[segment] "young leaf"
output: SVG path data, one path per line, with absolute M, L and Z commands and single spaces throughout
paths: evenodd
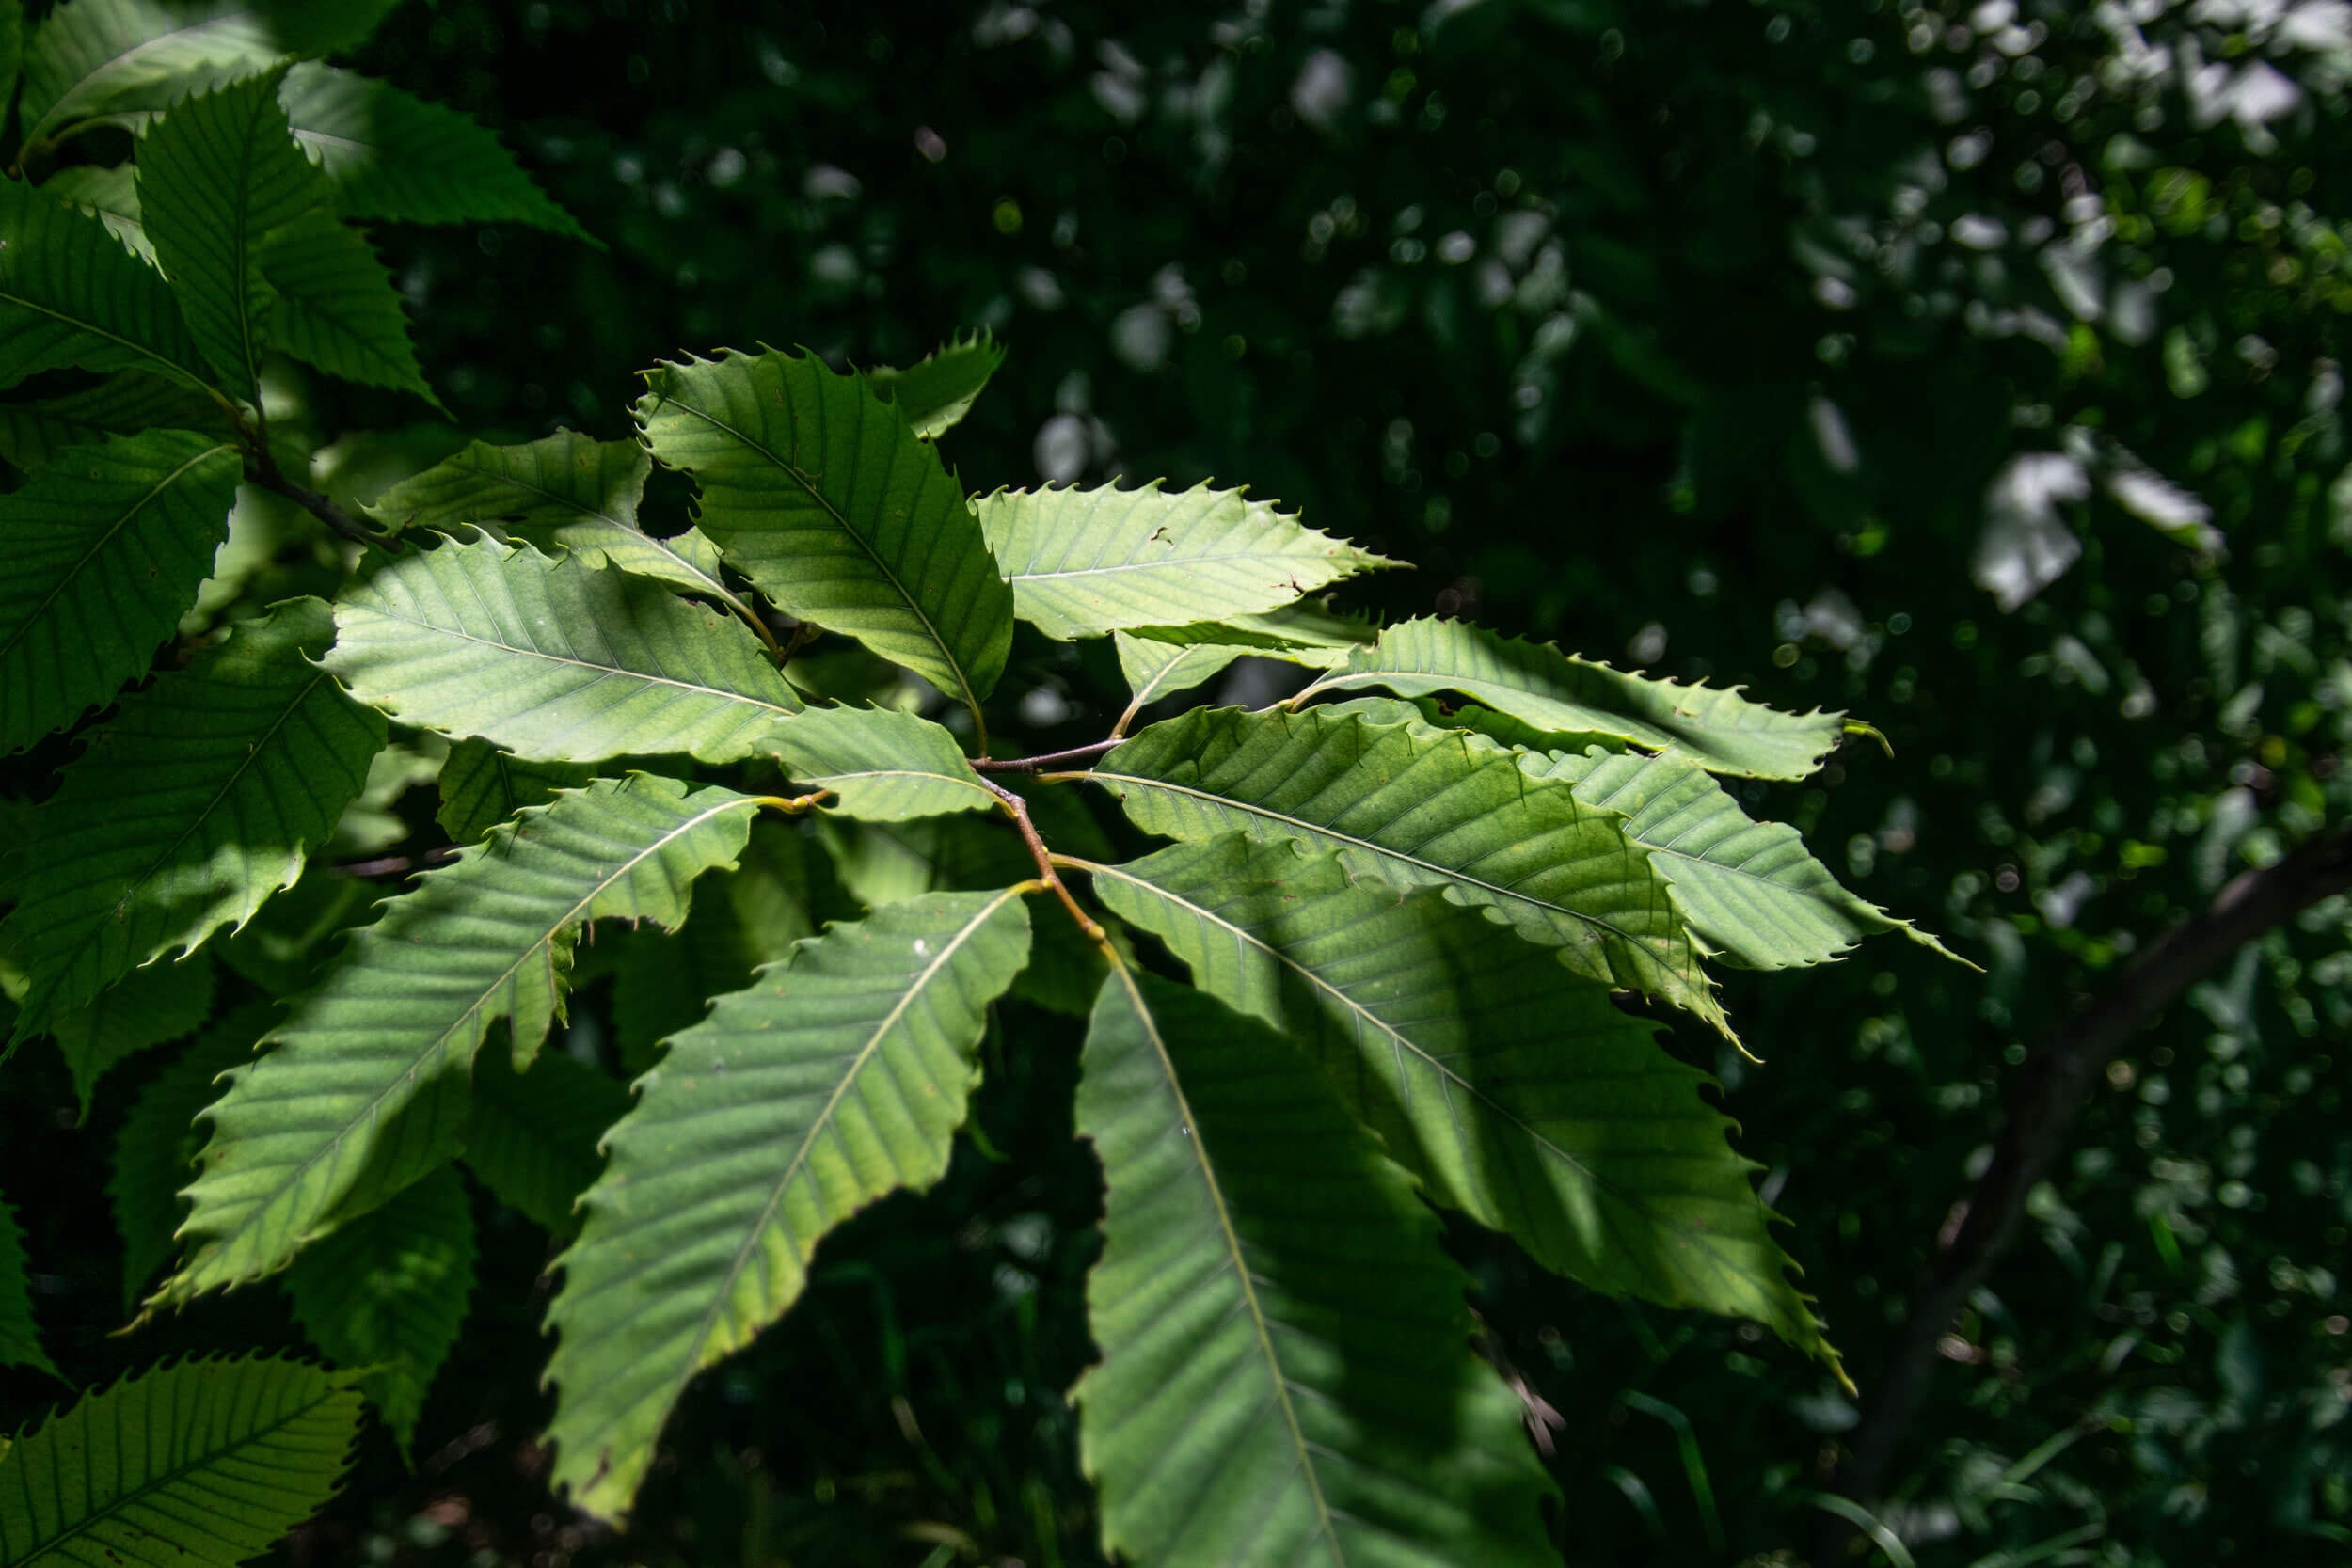
M 535 442 L 503 447 L 479 441 L 423 472 L 394 485 L 364 510 L 389 529 L 421 528 L 460 534 L 477 525 L 550 553 L 566 549 L 594 564 L 604 564 L 736 605 L 740 601 L 723 583 L 719 551 L 694 529 L 660 540 L 642 531 L 636 514 L 651 461 L 637 442 L 597 442 L 568 430 Z
M 489 1025 L 509 1019 L 515 1056 L 527 1062 L 561 1010 L 572 943 L 581 924 L 607 916 L 679 925 L 693 877 L 734 859 L 757 801 L 717 787 L 698 790 L 653 775 L 634 774 L 564 795 L 501 827 L 384 905 L 377 922 L 355 934 L 340 960 L 268 1037 L 276 1049 L 241 1073 L 210 1115 L 214 1132 L 190 1196 L 189 1258 L 155 1299 L 168 1304 L 271 1273 L 324 1231 L 374 1157 L 386 1195 L 447 1157 L 464 1105 L 466 1073 Z
M 815 708 L 770 733 L 764 748 L 777 756 L 788 777 L 803 787 L 832 791 L 834 808 L 849 816 L 893 822 L 953 812 L 996 809 L 998 802 L 945 728 L 916 715 L 882 709 Z
M 14 385 L 36 372 L 71 365 L 96 371 L 140 370 L 205 388 L 213 379 L 162 275 L 123 249 L 100 220 L 20 180 L 0 180 L 0 386 Z
M 599 1140 L 630 1106 L 628 1087 L 600 1070 L 560 1053 L 542 1053 L 526 1072 L 516 1072 L 509 1053 L 492 1051 L 476 1059 L 470 1113 L 465 1130 L 463 1162 L 493 1196 L 564 1243 L 578 1233 L 580 1222 L 574 1204 L 601 1170 Z
M 439 772 L 440 801 L 435 819 L 454 844 L 469 844 L 525 807 L 543 804 L 559 790 L 584 785 L 594 774 L 587 765 L 528 762 L 476 738 L 454 742 Z
M 535 762 L 595 761 L 616 755 L 686 752 L 709 762 L 755 754 L 773 722 L 803 706 L 743 626 L 651 582 L 567 555 L 550 560 L 528 545 L 510 546 L 484 538 L 470 543 L 450 540 L 394 562 L 344 593 L 337 606 L 338 639 L 326 662 L 358 698 L 405 722 L 456 736 L 474 736 Z
M 649 374 L 651 391 L 637 404 L 637 419 L 656 457 L 694 476 L 701 489 L 700 529 L 780 610 L 854 638 L 977 711 L 1001 672 L 1010 644 L 1013 601 L 977 525 L 933 448 L 918 439 L 857 376 L 834 374 L 813 357 L 771 352 L 661 365 Z
M 0 403 L 0 458 L 22 469 L 33 469 L 53 462 L 66 447 L 102 444 L 109 436 L 166 427 L 228 432 L 219 405 L 188 386 L 141 372 L 125 372 L 87 387 L 34 401 Z
M 328 1499 L 347 1465 L 362 1411 L 355 1377 L 284 1359 L 183 1362 L 161 1366 L 85 1398 L 0 1450 L 0 1561 L 28 1565 L 54 1553 L 54 1562 L 118 1565 L 121 1568 L 232 1568 L 263 1551 Z
M 947 1169 L 951 1136 L 964 1116 L 985 1010 L 1027 961 L 1029 924 L 1018 886 L 993 894 L 930 894 L 801 943 L 787 964 L 766 968 L 752 988 L 719 999 L 707 1020 L 675 1037 L 660 1065 L 640 1081 L 638 1103 L 608 1134 L 609 1167 L 582 1201 L 588 1216 L 579 1240 L 561 1259 L 565 1281 L 548 1314 L 561 1338 L 548 1369 L 557 1392 L 554 1481 L 589 1513 L 615 1518 L 629 1507 L 671 1408 L 693 1373 L 742 1346 L 799 1297 L 818 1239 L 865 1205 L 900 1187 L 926 1190 Z
M 62 1377 L 41 1346 L 32 1307 L 22 1232 L 9 1204 L 0 1197 L 0 1367 L 30 1367 L 62 1382 Z
M 1694 948 L 1645 849 L 1626 838 L 1618 816 L 1583 804 L 1565 784 L 1530 779 L 1510 754 L 1408 725 L 1373 725 L 1353 715 L 1201 709 L 1147 728 L 1104 758 L 1088 776 L 1112 791 L 1136 825 L 1168 836 L 1194 840 L 1237 830 L 1261 840 L 1286 838 L 1341 856 L 1348 869 L 1406 888 L 1438 885 L 1457 902 L 1480 906 L 1531 942 L 1554 948 L 1569 969 L 1603 983 L 1659 996 L 1730 1033 Z
M 601 245 L 539 189 L 493 134 L 457 111 L 418 99 L 384 81 L 307 61 L 290 70 L 280 95 L 298 144 L 320 166 L 335 188 L 337 209 L 345 218 L 418 224 L 520 223 Z
M 253 1041 L 264 1033 L 278 1011 L 275 1001 L 245 1004 L 225 1014 L 152 1078 L 127 1113 L 114 1143 L 114 1161 L 107 1187 L 113 1216 L 124 1247 L 123 1300 L 129 1309 L 157 1269 L 169 1259 L 185 1207 L 179 1195 L 190 1177 L 203 1139 L 196 1119 L 217 1096 L 219 1076 L 249 1060 Z
M 371 1212 L 336 1231 L 296 1259 L 283 1279 L 294 1315 L 313 1345 L 330 1361 L 361 1374 L 361 1387 L 406 1456 L 430 1383 L 455 1341 L 474 1282 L 475 1235 L 468 1193 L 456 1172 L 444 1168 L 425 1177 Z
M 1143 487 L 997 492 L 972 502 L 995 557 L 1014 594 L 1017 613 L 1057 640 L 1073 640 L 1139 627 L 1179 626 L 1275 610 L 1356 572 L 1394 563 L 1310 529 L 1240 490 L 1214 491 L 1205 483 L 1170 495 L 1156 481 Z
M 308 213 L 262 240 L 258 260 L 261 276 L 276 294 L 267 320 L 266 340 L 319 370 L 356 383 L 412 392 L 446 414 L 418 366 L 400 293 L 365 237 L 323 209 Z
M 149 238 L 199 350 L 230 391 L 249 403 L 259 403 L 259 372 L 272 292 L 260 265 L 265 236 L 328 200 L 327 183 L 294 146 L 278 97 L 278 74 L 272 71 L 180 101 L 141 134 L 136 153 L 137 190 Z
M 1677 1062 L 1656 1044 L 1656 1025 L 1617 1009 L 1602 988 L 1570 974 L 1534 945 L 1501 940 L 1484 916 L 1427 889 L 1405 895 L 1351 878 L 1337 859 L 1232 835 L 1168 847 L 1130 865 L 1091 867 L 1094 890 L 1115 912 L 1157 935 L 1189 966 L 1196 986 L 1306 1046 L 1343 1101 L 1438 1201 L 1514 1236 L 1539 1263 L 1603 1291 L 1756 1320 L 1835 1369 L 1836 1361 L 1751 1187 L 1750 1166 L 1725 1142 L 1732 1123 L 1700 1098 L 1706 1076 Z
M 277 606 L 266 617 L 237 624 L 228 641 L 124 700 L 115 721 L 97 732 L 44 807 L 13 889 L 17 906 L 0 925 L 0 949 L 28 975 L 19 1033 L 40 1031 L 56 1011 L 76 1007 L 135 968 L 174 953 L 194 951 L 223 925 L 242 926 L 278 890 L 290 886 L 359 790 L 386 733 L 381 717 L 348 699 L 312 662 L 333 638 L 328 607 L 308 597 Z
M 153 964 L 132 972 L 87 1004 L 54 1020 L 56 1039 L 74 1082 L 82 1120 L 87 1120 L 99 1079 L 126 1057 L 196 1033 L 210 1014 L 215 991 L 215 969 L 209 958 L 200 957 L 183 962 Z
M 1382 686 L 1408 697 L 1454 690 L 1555 737 L 1609 736 L 1653 751 L 1677 749 L 1711 771 L 1749 777 L 1795 780 L 1810 775 L 1843 736 L 1844 715 L 1831 712 L 1783 713 L 1748 701 L 1738 692 L 1635 675 L 1458 622 L 1418 620 L 1385 628 L 1375 648 L 1356 653 L 1344 668 L 1318 682 L 1318 689 Z
M 41 184 L 43 190 L 98 218 L 133 255 L 152 265 L 156 261 L 138 209 L 135 166 L 126 163 L 114 166 L 75 165 L 56 171 Z
M 1103 1357 L 1078 1382 L 1080 1465 L 1099 1487 L 1104 1553 L 1165 1568 L 1236 1563 L 1375 1562 L 1392 1568 L 1555 1563 L 1538 1507 L 1549 1486 L 1519 1428 L 1519 1405 L 1470 1350 L 1469 1278 L 1440 1249 L 1436 1220 L 1338 1104 L 1312 1067 L 1263 1025 L 1190 990 L 1119 965 L 1104 983 L 1086 1041 L 1076 1111 L 1078 1133 L 1092 1140 L 1107 1179 L 1104 1255 L 1088 1280 L 1089 1321 Z
M 984 331 L 970 338 L 957 338 L 915 364 L 903 370 L 879 366 L 863 372 L 877 396 L 895 406 L 905 424 L 919 437 L 932 440 L 961 421 L 1005 357 L 1005 349 Z
M 234 445 L 191 432 L 159 430 L 72 451 L 0 501 L 0 536 L 9 540 L 9 567 L 0 574 L 0 755 L 15 752 L 111 697 L 125 680 L 144 671 L 189 606 L 227 535 L 227 515 L 242 466 Z
M 398 0 L 342 0 L 325 6 L 313 0 L 65 0 L 31 31 L 24 53 L 22 144 L 30 148 L 68 125 L 99 114 L 163 108 L 192 89 L 259 72 L 289 55 L 326 53 L 362 41 Z

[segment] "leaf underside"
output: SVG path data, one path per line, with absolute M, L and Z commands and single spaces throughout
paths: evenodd
M 864 372 L 868 385 L 897 410 L 902 420 L 922 439 L 934 439 L 961 420 L 1004 359 L 1006 350 L 986 332 L 950 341 L 914 365 L 903 368 L 873 368 Z
M 609 1168 L 582 1201 L 587 1216 L 579 1240 L 560 1259 L 566 1279 L 548 1314 L 560 1338 L 547 1375 L 557 1386 L 555 1480 L 579 1506 L 607 1518 L 625 1513 L 652 1459 L 659 1432 L 688 1380 L 781 1316 L 800 1294 L 818 1239 L 859 1209 L 896 1189 L 925 1190 L 943 1174 L 977 1071 L 974 1059 L 987 1008 L 1028 960 L 1030 926 L 1017 888 L 991 894 L 936 894 L 907 900 L 799 944 L 786 964 L 767 967 L 749 989 L 720 998 L 707 1020 L 675 1037 L 660 1065 L 640 1081 L 638 1103 L 608 1134 Z
M 882 709 L 827 708 L 811 710 L 772 731 L 767 743 L 791 779 L 803 787 L 832 791 L 831 808 L 850 816 L 891 822 L 946 813 L 996 809 L 997 801 L 945 728 L 916 715 Z

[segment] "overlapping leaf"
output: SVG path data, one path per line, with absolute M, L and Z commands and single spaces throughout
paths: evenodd
M 1621 817 L 1581 802 L 1565 784 L 1531 779 L 1512 754 L 1404 724 L 1374 725 L 1354 715 L 1199 709 L 1144 730 L 1097 763 L 1089 777 L 1117 795 L 1130 818 L 1147 831 L 1192 840 L 1238 830 L 1261 840 L 1283 838 L 1341 855 L 1349 869 L 1404 888 L 1437 886 L 1457 902 L 1479 906 L 1529 940 L 1554 948 L 1567 967 L 1597 981 L 1664 998 L 1729 1032 L 1695 949 L 1646 850 L 1625 836 Z
M 813 357 L 771 352 L 663 365 L 648 374 L 652 390 L 636 405 L 639 421 L 657 458 L 694 476 L 701 488 L 700 529 L 780 610 L 855 638 L 977 711 L 1002 672 L 1011 638 L 1013 600 L 977 522 L 933 448 L 917 437 L 857 376 L 834 374 Z
M 98 1081 L 114 1066 L 132 1055 L 196 1033 L 210 1014 L 216 990 L 214 967 L 208 958 L 199 957 L 180 963 L 158 963 L 135 970 L 85 1005 L 54 1019 L 56 1044 L 73 1080 L 82 1117 L 87 1119 Z
M 93 215 L 133 254 L 152 265 L 155 257 L 140 216 L 134 166 L 126 163 L 114 166 L 75 165 L 57 170 L 42 182 L 42 189 Z
M 720 999 L 707 1020 L 675 1037 L 660 1065 L 641 1081 L 638 1104 L 609 1133 L 610 1167 L 583 1201 L 588 1219 L 562 1263 L 566 1280 L 549 1313 L 560 1338 L 548 1373 L 557 1387 L 555 1479 L 580 1506 L 608 1518 L 625 1513 L 652 1458 L 660 1428 L 687 1381 L 778 1318 L 800 1294 L 818 1239 L 858 1209 L 898 1188 L 926 1189 L 946 1170 L 951 1134 L 962 1119 L 986 1010 L 1028 958 L 1029 925 L 1017 888 L 992 894 L 937 894 L 898 904 L 800 944 L 787 964 L 766 968 L 752 988 Z
M 151 1277 L 173 1255 L 175 1235 L 186 1209 L 179 1194 L 190 1177 L 203 1140 L 197 1117 L 218 1096 L 218 1077 L 249 1060 L 254 1041 L 264 1034 L 277 1013 L 276 1002 L 248 1002 L 229 1010 L 150 1080 L 125 1117 L 116 1137 L 107 1191 L 117 1230 L 123 1243 L 123 1297 L 126 1308 L 133 1307 Z
M 1629 673 L 1458 622 L 1416 620 L 1385 628 L 1374 649 L 1359 651 L 1341 669 L 1318 683 L 1319 688 L 1385 687 L 1407 697 L 1450 690 L 1471 698 L 1552 736 L 1609 736 L 1654 751 L 1676 749 L 1712 771 L 1757 778 L 1800 779 L 1811 774 L 1845 734 L 1845 716 L 1836 713 L 1788 714 L 1750 702 L 1736 690 L 1691 686 Z
M 28 1286 L 28 1271 L 22 1232 L 9 1203 L 0 1197 L 0 1367 L 29 1367 L 56 1378 L 60 1375 L 40 1343 Z
M 773 722 L 803 706 L 745 627 L 646 580 L 568 555 L 551 560 L 528 545 L 507 546 L 485 538 L 420 550 L 344 592 L 336 608 L 338 640 L 326 662 L 357 697 L 406 722 L 457 736 L 477 736 L 522 757 L 539 761 L 591 761 L 630 753 L 687 752 L 710 762 L 751 755 Z
M 40 1560 L 102 1568 L 232 1568 L 258 1555 L 325 1503 L 342 1476 L 358 1432 L 361 1402 L 353 1376 L 283 1359 L 185 1362 L 159 1367 L 86 1397 L 0 1450 L 0 1562 L 28 1565 Z
M 934 439 L 961 420 L 1005 358 L 1005 349 L 984 331 L 968 338 L 955 339 L 920 361 L 903 369 L 881 367 L 866 371 L 864 375 L 878 396 L 891 404 L 906 425 L 923 439 Z
M 516 1072 L 507 1053 L 490 1052 L 476 1059 L 470 1112 L 464 1133 L 464 1162 L 492 1195 L 560 1240 L 568 1241 L 580 1227 L 574 1203 L 602 1168 L 597 1142 L 630 1105 L 627 1086 L 605 1073 L 561 1053 L 542 1053 L 526 1072 Z
M 228 431 L 219 404 L 187 385 L 135 372 L 125 372 L 87 387 L 29 401 L 0 403 L 0 458 L 20 468 L 32 469 L 52 462 L 67 447 L 102 444 L 108 436 L 166 427 Z
M 1118 914 L 1156 934 L 1190 967 L 1196 986 L 1307 1047 L 1350 1108 L 1438 1200 L 1513 1236 L 1541 1263 L 1603 1291 L 1754 1319 L 1834 1366 L 1836 1360 L 1749 1184 L 1750 1166 L 1725 1142 L 1732 1123 L 1700 1098 L 1705 1077 L 1662 1052 L 1653 1025 L 1617 1009 L 1603 989 L 1566 972 L 1538 947 L 1499 938 L 1484 917 L 1426 889 L 1405 895 L 1350 876 L 1337 859 L 1232 835 L 1167 848 L 1129 865 L 1093 867 L 1094 890 Z
M 70 365 L 97 371 L 141 370 L 201 388 L 213 379 L 162 275 L 125 250 L 101 220 L 23 181 L 0 179 L 0 386 L 13 385 L 37 372 Z
M 389 529 L 425 528 L 456 534 L 478 525 L 550 552 L 563 548 L 590 560 L 736 604 L 722 578 L 719 551 L 694 529 L 660 540 L 643 531 L 636 515 L 651 460 L 636 442 L 599 442 L 565 430 L 540 440 L 512 447 L 475 442 L 453 456 L 389 489 L 365 510 Z
M 362 1389 L 406 1454 L 432 1380 L 455 1342 L 474 1281 L 475 1236 L 468 1193 L 454 1169 L 443 1168 L 416 1182 L 375 1210 L 333 1233 L 296 1259 L 283 1281 L 296 1320 L 318 1350 L 338 1366 L 360 1372 Z
M 439 410 L 441 406 L 418 364 L 399 291 L 366 238 L 323 209 L 310 212 L 269 236 L 259 248 L 259 271 L 275 295 L 266 322 L 267 341 L 318 369 L 356 383 L 413 392 Z
M 772 732 L 767 743 L 791 779 L 806 788 L 831 791 L 833 808 L 850 816 L 884 822 L 955 812 L 995 809 L 998 802 L 945 728 L 916 715 L 882 709 L 812 709 Z
M 1089 1031 L 1076 1108 L 1078 1132 L 1092 1140 L 1106 1175 L 1105 1252 L 1088 1280 L 1089 1319 L 1103 1359 L 1076 1386 L 1081 1465 L 1099 1486 L 1104 1552 L 1162 1568 L 1310 1562 L 1424 1568 L 1556 1562 L 1538 1508 L 1548 1484 L 1518 1428 L 1518 1404 L 1470 1351 L 1464 1273 L 1440 1249 L 1436 1220 L 1342 1108 L 1312 1067 L 1265 1026 L 1194 990 L 1120 966 L 1104 981 Z
M 0 572 L 0 755 L 14 752 L 110 698 L 124 681 L 145 670 L 195 596 L 227 534 L 227 515 L 242 464 L 235 447 L 203 434 L 160 430 L 69 451 L 0 501 L 0 535 L 9 543 L 8 569 Z
M 183 100 L 141 134 L 136 157 L 137 190 L 145 229 L 199 349 L 231 392 L 256 403 L 272 292 L 261 264 L 266 236 L 327 201 L 327 182 L 295 147 L 278 96 L 278 75 L 272 71 Z
M 1350 650 L 1373 638 L 1373 628 L 1304 602 L 1263 613 L 1231 617 L 1224 621 L 1143 628 L 1139 632 L 1117 631 L 1112 634 L 1120 664 L 1135 696 L 1120 726 L 1151 703 L 1209 681 L 1241 657 L 1263 657 L 1326 671 L 1344 662 Z
M 99 114 L 163 108 L 197 86 L 209 86 L 258 72 L 290 55 L 326 53 L 362 40 L 397 0 L 341 0 L 326 6 L 310 0 L 64 0 L 33 30 L 26 43 L 21 112 L 24 145 L 34 145 L 62 127 Z
M 438 775 L 440 800 L 435 819 L 453 843 L 468 844 L 523 808 L 545 803 L 557 790 L 583 786 L 594 774 L 587 765 L 529 762 L 475 738 L 453 743 Z
M 1069 640 L 1147 626 L 1174 626 L 1272 610 L 1354 573 L 1391 562 L 1305 527 L 1268 502 L 1249 500 L 1242 490 L 1214 491 L 1205 483 L 1180 493 L 1164 492 L 1156 482 L 1137 489 L 1068 487 L 1033 492 L 999 491 L 972 502 L 1000 568 L 1012 588 L 1018 613 L 1053 638 Z
M 289 886 L 360 789 L 386 734 L 381 717 L 349 700 L 312 660 L 334 637 L 330 612 L 319 599 L 300 599 L 278 606 L 266 617 L 239 624 L 227 642 L 125 700 L 113 721 L 96 733 L 42 812 L 13 889 L 17 908 L 0 924 L 0 948 L 29 978 L 19 1034 L 45 1029 L 56 1011 L 76 1007 L 138 965 L 201 945 L 221 925 L 243 925 L 277 890 Z
M 289 71 L 281 95 L 296 140 L 334 185 L 337 210 L 348 218 L 422 224 L 515 222 L 596 243 L 532 182 L 493 134 L 457 111 L 418 99 L 387 82 L 307 61 Z
M 323 1231 L 368 1172 L 371 1192 L 387 1196 L 450 1155 L 465 1108 L 466 1073 L 489 1025 L 508 1019 L 516 1056 L 528 1061 L 560 1010 L 574 939 L 583 923 L 609 916 L 679 925 L 692 878 L 733 860 L 757 801 L 721 788 L 695 789 L 649 774 L 597 782 L 498 828 L 406 893 L 387 900 L 376 922 L 356 933 L 319 988 L 295 1001 L 267 1056 L 245 1070 L 209 1115 L 214 1128 L 200 1177 L 190 1186 L 189 1257 L 157 1299 L 170 1302 L 271 1273 Z

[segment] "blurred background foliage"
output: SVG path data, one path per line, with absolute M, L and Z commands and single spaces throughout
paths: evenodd
M 2340 0 L 1453 0 L 1136 6 L 959 0 L 820 8 L 738 0 L 448 0 L 403 7 L 356 64 L 497 125 L 606 250 L 518 230 L 383 234 L 453 425 L 392 398 L 285 384 L 338 489 L 358 499 L 473 436 L 623 436 L 632 371 L 686 349 L 805 343 L 840 364 L 910 363 L 955 330 L 993 331 L 1012 358 L 947 448 L 968 487 L 1212 475 L 1301 507 L 1309 522 L 1418 563 L 1345 596 L 1378 614 L 1460 613 L 1672 677 L 1743 683 L 1774 705 L 1846 707 L 1885 731 L 1805 786 L 1748 786 L 1752 808 L 1794 821 L 1863 895 L 1921 921 L 1985 967 L 1979 976 L 1899 943 L 1726 997 L 1763 1064 L 1708 1059 L 1854 1377 L 1873 1385 L 1916 1278 L 1992 1148 L 2006 1075 L 2133 956 L 2241 873 L 2350 820 L 2344 337 L 2352 301 L 2352 5 Z M 2112 1064 L 2019 1243 L 1958 1324 L 1893 1474 L 1875 1560 L 1961 1565 L 2343 1562 L 2352 1552 L 2352 1145 L 2342 1097 L 2352 1049 L 2352 905 L 2333 899 L 2239 953 Z M 832 1243 L 796 1321 L 701 1386 L 626 1542 L 571 1525 L 537 1487 L 536 1231 L 484 1246 L 474 1323 L 428 1406 L 412 1473 L 378 1439 L 351 1495 L 286 1548 L 298 1562 L 1099 1563 L 1062 1391 L 1089 1354 L 1080 1315 L 1096 1180 L 1067 1125 L 1068 1054 L 996 1037 L 977 1121 L 1001 1162 L 967 1152 L 935 1195 L 886 1203 Z M 1854 1404 L 1758 1329 L 1597 1299 L 1462 1231 L 1496 1347 L 1565 1423 L 1549 1436 L 1568 1560 L 1595 1565 L 1796 1560 Z M 1099 736 L 1116 680 L 1038 641 L 1007 681 L 1041 745 Z M 315 569 L 306 536 L 258 508 L 242 521 L 239 592 L 276 598 Z M 31 1244 L 53 1294 L 118 1295 L 119 1260 L 56 1214 Z M 599 946 L 577 1027 L 628 1001 L 628 941 Z M 249 1291 L 155 1332 L 194 1336 L 223 1313 L 266 1338 L 269 1297 Z M 45 1121 L 16 1138 L 9 1164 L 88 1148 Z

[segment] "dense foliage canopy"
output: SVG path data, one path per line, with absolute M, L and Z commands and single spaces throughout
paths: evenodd
M 2341 1132 L 2346 990 L 2347 460 L 2342 429 L 2352 11 L 2325 0 L 1617 5 L 1589 0 L 1183 8 L 388 5 L 76 0 L 0 9 L 16 94 L 0 198 L 1 746 L 8 750 L 0 1164 L 0 1548 L 56 1537 L 55 1453 L 142 1421 L 203 1446 L 136 1462 L 249 1492 L 203 1551 L 236 1561 L 342 1491 L 285 1550 L 403 1561 L 1280 1561 L 1361 1528 L 1438 1560 L 2077 1562 L 2334 1561 L 2352 1542 L 2352 1142 Z M 1264 1356 L 1276 1407 L 1350 1412 L 1291 1454 L 1368 1446 L 1284 1492 L 1281 1422 L 1185 1423 L 1245 1403 L 1173 1294 L 1190 1283 L 1199 1322 L 1314 1323 L 1325 1356 Z M 1178 1148 L 1220 1196 L 1190 1228 Z

